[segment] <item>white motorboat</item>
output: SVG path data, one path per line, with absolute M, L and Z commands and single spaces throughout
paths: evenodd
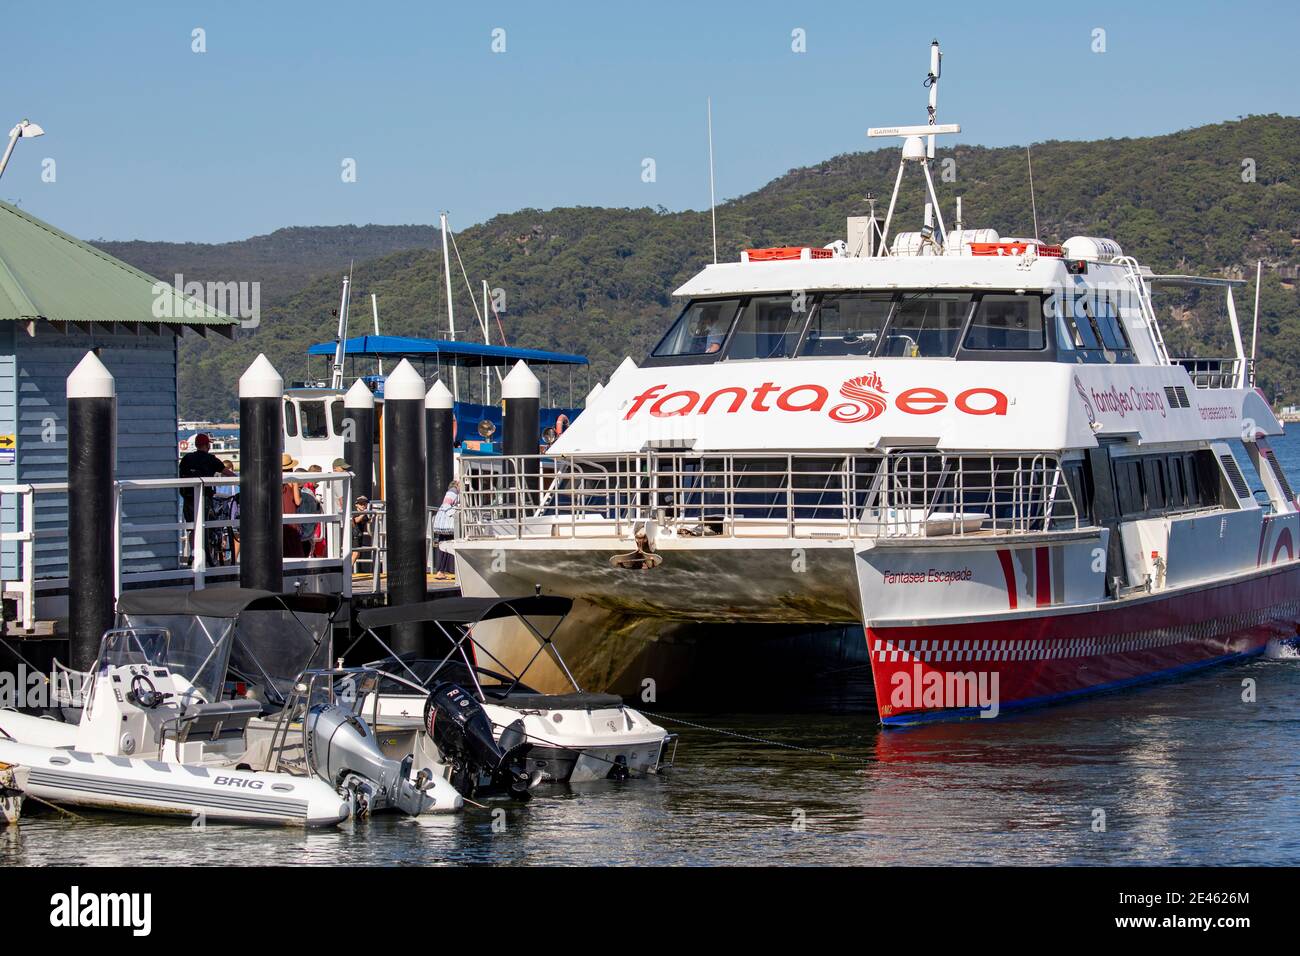
M 19 795 L 57 804 L 231 822 L 325 826 L 388 808 L 414 814 L 456 811 L 464 802 L 427 752 L 398 760 L 384 755 L 352 702 L 334 700 L 330 688 L 343 676 L 363 683 L 368 677 L 355 671 L 306 667 L 292 682 L 287 694 L 273 674 L 277 667 L 250 654 L 238 627 L 280 634 L 279 648 L 297 648 L 300 664 L 329 651 L 328 636 L 339 600 L 319 595 L 281 595 L 242 589 L 130 592 L 119 598 L 119 612 L 126 625 L 106 632 L 83 694 L 68 694 L 76 722 L 9 711 L 0 712 L 0 780 L 8 815 L 17 817 Z M 243 667 L 265 682 L 255 689 L 237 668 Z M 167 619 L 172 629 L 150 622 Z
M 517 748 L 533 785 L 540 782 L 575 783 L 653 774 L 671 765 L 677 739 L 613 694 L 585 692 L 577 685 L 550 638 L 559 622 L 543 634 L 534 619 L 563 619 L 573 604 L 567 597 L 532 596 L 506 599 L 443 598 L 418 604 L 360 611 L 356 620 L 370 637 L 389 655 L 364 666 L 382 675 L 376 698 L 367 698 L 362 711 L 374 714 L 379 727 L 423 730 L 438 740 L 440 721 L 460 700 L 447 700 L 443 691 L 456 686 L 480 705 L 502 750 Z M 517 674 L 495 659 L 475 638 L 476 627 L 505 619 L 516 621 L 534 635 L 538 645 L 532 658 Z M 445 638 L 446 653 L 440 658 L 395 654 L 378 633 L 401 624 L 421 624 Z M 523 681 L 531 669 L 544 666 L 566 676 L 571 691 L 557 694 L 539 693 Z M 492 666 L 484 666 L 479 656 L 485 654 Z

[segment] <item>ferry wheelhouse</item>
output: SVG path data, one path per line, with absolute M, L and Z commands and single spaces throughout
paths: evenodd
M 627 359 L 544 458 L 461 462 L 465 481 L 456 554 L 467 595 L 554 593 L 575 599 L 575 609 L 555 639 L 578 679 L 599 689 L 638 694 L 647 678 L 668 684 L 689 657 L 678 637 L 697 622 L 857 623 L 863 628 L 880 718 L 886 725 L 996 713 L 1135 683 L 1261 653 L 1270 640 L 1294 638 L 1300 621 L 1299 517 L 1295 495 L 1268 442 L 1283 428 L 1254 382 L 1232 298 L 1237 280 L 1154 274 L 1107 239 L 1075 236 L 1059 246 L 958 226 L 946 231 L 930 179 L 926 136 L 958 129 L 934 124 L 932 83 L 930 125 L 883 131 L 905 137 L 900 170 L 919 165 L 929 186 L 925 229 L 888 237 L 897 189 L 883 228 L 874 216 L 850 219 L 847 237 L 828 246 L 749 251 L 737 262 L 710 265 L 676 291 L 684 307 L 667 334 L 640 366 Z M 1236 354 L 1222 359 L 1181 359 L 1168 354 L 1151 295 L 1161 285 L 1196 285 L 1223 293 Z M 503 661 L 531 652 L 523 635 L 476 635 Z M 691 640 L 709 640 L 708 628 L 693 628 Z

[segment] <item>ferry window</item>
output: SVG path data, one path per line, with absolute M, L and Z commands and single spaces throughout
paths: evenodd
M 307 439 L 319 439 L 328 437 L 325 413 L 325 402 L 322 400 L 302 401 L 300 407 L 302 438 Z
M 1076 348 L 1075 340 L 1076 334 L 1071 328 L 1066 318 L 1058 313 L 1056 317 L 1056 339 L 1058 351 L 1065 352 L 1073 352 Z
M 1166 461 L 1168 485 L 1168 503 L 1171 508 L 1181 509 L 1188 506 L 1188 500 L 1186 494 L 1186 483 L 1184 479 L 1183 459 L 1181 455 L 1171 455 Z
M 731 359 L 761 359 L 790 357 L 808 319 L 808 311 L 812 297 L 806 294 L 794 295 L 788 294 L 749 298 L 742 309 L 726 358 Z
M 892 306 L 893 295 L 881 294 L 825 294 L 813 315 L 800 354 L 807 356 L 873 355 Z
M 1045 346 L 1041 297 L 1036 296 L 986 294 L 981 298 L 964 343 L 965 349 L 982 350 L 1042 350 Z
M 1103 297 L 1095 301 L 1085 300 L 1088 305 L 1088 309 L 1099 332 L 1105 348 L 1115 351 L 1129 351 L 1130 346 L 1112 303 Z
M 1192 470 L 1195 477 L 1195 484 L 1198 489 L 1200 504 L 1204 507 L 1217 507 L 1225 504 L 1230 507 L 1237 507 L 1235 496 L 1229 500 L 1222 497 L 1224 490 L 1220 466 L 1212 450 L 1203 449 L 1192 453 L 1194 460 Z
M 740 303 L 740 298 L 703 300 L 690 302 L 677 321 L 652 354 L 656 356 L 670 356 L 701 355 L 719 352 Z
M 1076 314 L 1072 316 L 1068 315 L 1063 316 L 1068 326 L 1071 339 L 1075 349 L 1100 351 L 1102 347 L 1099 337 L 1090 320 L 1081 308 L 1077 308 Z
M 284 405 L 283 412 L 285 429 L 287 437 L 297 437 L 298 433 L 298 421 L 295 407 L 293 403 L 286 399 L 283 404 Z
M 1114 460 L 1114 467 L 1116 491 L 1120 513 L 1125 516 L 1141 514 L 1146 510 L 1141 461 L 1134 458 L 1119 458 Z
M 344 401 L 337 399 L 330 402 L 331 417 L 333 432 L 334 436 L 342 436 L 344 429 L 343 421 L 344 419 Z
M 917 293 L 904 296 L 896 306 L 880 352 L 881 356 L 910 357 L 949 357 L 954 354 L 969 310 L 971 295 L 963 293 Z
M 1090 474 L 1081 461 L 1062 463 L 1061 469 L 1067 483 L 1073 505 L 1062 495 L 1054 502 L 1054 518 L 1073 527 L 1076 516 L 1080 524 L 1086 524 L 1091 521 L 1093 492 Z
M 1201 494 L 1198 482 L 1195 453 L 1186 453 L 1181 456 L 1183 464 L 1183 472 L 1185 483 L 1186 500 L 1188 507 L 1196 508 L 1202 506 Z
M 1150 456 L 1145 459 L 1147 494 L 1147 511 L 1159 511 L 1164 509 L 1166 505 L 1165 480 L 1165 464 L 1163 458 L 1156 456 Z

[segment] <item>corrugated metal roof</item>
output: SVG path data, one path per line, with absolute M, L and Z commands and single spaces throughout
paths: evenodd
M 174 290 L 170 286 L 10 205 L 0 202 L 0 321 L 32 321 L 40 319 L 59 324 L 124 324 L 211 329 L 229 334 L 240 321 Z

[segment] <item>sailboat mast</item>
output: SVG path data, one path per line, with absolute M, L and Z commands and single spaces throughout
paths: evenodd
M 447 216 L 446 212 L 441 212 L 440 217 L 442 236 L 442 247 L 449 328 L 449 337 L 452 342 L 456 341 L 452 287 L 449 259 L 448 232 Z M 453 363 L 451 367 L 453 401 L 459 401 L 457 366 Z
M 487 320 L 489 313 L 489 289 L 487 280 L 482 280 L 484 345 L 490 345 L 489 325 Z M 490 385 L 491 370 L 485 365 L 483 370 L 484 382 L 484 403 L 491 406 Z
M 335 389 L 341 389 L 343 384 L 345 347 L 347 331 L 350 277 L 350 273 L 344 277 L 340 306 L 338 312 L 339 321 L 337 330 L 336 347 L 331 377 L 331 387 Z
M 377 303 L 377 295 L 372 292 L 372 311 L 374 331 L 377 338 L 380 334 L 380 330 Z M 378 372 L 381 378 L 384 374 L 382 359 L 378 359 Z

